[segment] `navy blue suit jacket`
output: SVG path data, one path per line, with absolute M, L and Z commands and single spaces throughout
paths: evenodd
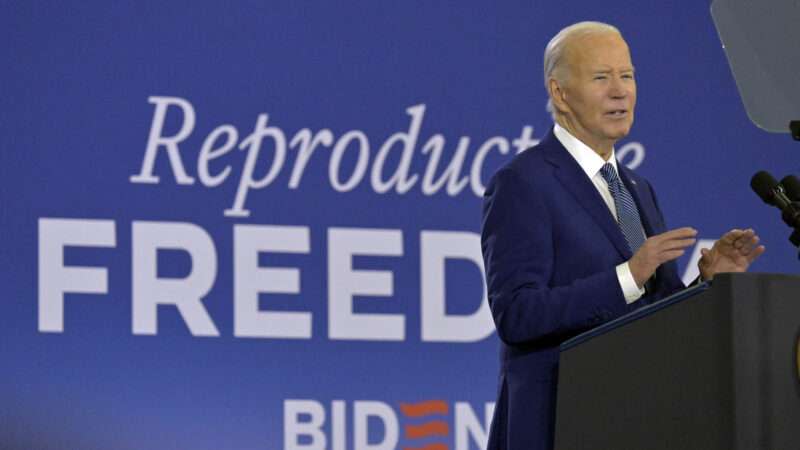
M 559 344 L 571 337 L 684 288 L 674 262 L 661 265 L 643 297 L 629 306 L 626 302 L 616 274 L 616 266 L 630 259 L 632 254 L 613 216 L 592 182 L 551 131 L 538 145 L 521 153 L 494 175 L 485 192 L 482 228 L 482 246 L 491 310 L 501 344 L 498 398 L 490 432 L 488 449 L 493 450 L 550 450 L 553 444 Z M 637 203 L 647 237 L 667 231 L 649 182 L 620 164 L 618 173 Z

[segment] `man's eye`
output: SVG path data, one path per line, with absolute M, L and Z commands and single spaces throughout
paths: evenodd
M 632 79 L 634 78 L 632 74 L 626 74 L 621 77 L 627 79 Z
M 594 77 L 595 80 L 605 80 L 607 77 L 604 75 L 599 75 Z

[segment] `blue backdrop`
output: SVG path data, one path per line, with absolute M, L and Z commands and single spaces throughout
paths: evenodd
M 797 273 L 798 261 L 777 211 L 768 209 L 748 188 L 750 175 L 762 168 L 781 176 L 798 170 L 799 145 L 785 135 L 767 135 L 748 121 L 705 2 L 578 1 L 569 2 L 374 2 L 1 2 L 0 17 L 3 57 L 0 120 L 0 278 L 0 441 L 10 448 L 379 449 L 401 448 L 476 449 L 484 443 L 496 389 L 497 343 L 485 305 L 479 243 L 481 192 L 491 173 L 550 128 L 541 71 L 543 47 L 560 28 L 580 20 L 601 20 L 618 26 L 629 43 L 637 73 L 639 102 L 633 131 L 617 148 L 622 160 L 652 181 L 670 227 L 693 225 L 709 241 L 733 227 L 756 227 L 768 249 L 754 271 Z M 692 267 L 688 253 L 680 267 Z

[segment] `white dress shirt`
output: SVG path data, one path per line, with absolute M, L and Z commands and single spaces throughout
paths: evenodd
M 614 218 L 618 220 L 614 199 L 609 190 L 607 183 L 600 173 L 601 166 L 610 162 L 617 172 L 617 163 L 613 149 L 610 157 L 607 162 L 597 153 L 584 143 L 572 135 L 566 129 L 555 123 L 553 132 L 556 137 L 576 161 L 592 182 L 602 197 Z M 644 294 L 645 290 L 638 287 L 630 270 L 629 263 L 626 262 L 616 266 L 617 277 L 627 303 L 632 303 L 640 298 Z

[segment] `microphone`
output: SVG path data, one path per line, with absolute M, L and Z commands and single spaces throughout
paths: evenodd
M 776 207 L 781 210 L 783 219 L 786 224 L 795 229 L 800 228 L 800 210 L 786 194 L 786 189 L 782 184 L 778 183 L 772 175 L 765 171 L 760 171 L 752 177 L 750 185 L 753 190 L 765 203 Z M 800 197 L 800 188 L 795 184 L 795 180 L 787 180 L 792 190 L 791 195 Z
M 793 175 L 788 175 L 782 179 L 780 183 L 783 186 L 788 198 L 794 202 L 800 202 L 800 179 Z
M 751 179 L 750 185 L 753 191 L 766 203 L 772 206 L 779 206 L 776 202 L 776 194 L 778 183 L 770 173 L 765 171 L 758 171 Z

